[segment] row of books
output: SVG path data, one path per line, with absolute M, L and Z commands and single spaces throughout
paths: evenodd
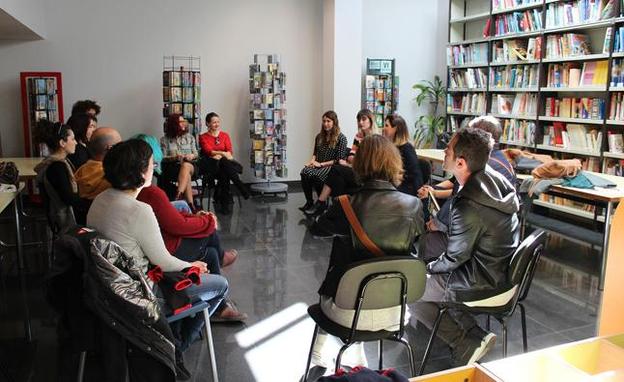
M 567 33 L 560 35 L 548 35 L 546 38 L 546 58 L 552 58 L 573 57 L 591 54 L 590 46 L 588 36 L 576 33 Z
M 608 72 L 608 60 L 602 60 L 600 61 L 590 61 L 582 63 L 582 70 L 580 64 L 576 63 L 549 64 L 548 68 L 547 83 L 547 87 L 572 87 L 597 86 L 606 85 Z
M 497 15 L 495 19 L 495 32 L 497 36 L 513 33 L 536 31 L 543 29 L 541 11 L 536 9 L 521 12 L 517 12 L 501 15 Z
M 623 135 L 620 133 L 615 133 L 611 131 L 610 130 L 607 134 L 607 140 L 608 144 L 609 152 L 614 153 L 623 154 L 624 152 L 624 148 Z
M 201 96 L 200 87 L 163 87 L 163 102 L 182 102 L 186 103 L 201 102 Z
M 485 69 L 478 68 L 478 69 L 469 68 L 467 69 L 454 69 L 450 71 L 450 88 L 487 88 L 487 75 Z
M 390 76 L 384 75 L 365 75 L 365 88 L 370 89 L 392 89 L 393 85 Z
M 188 120 L 190 124 L 193 124 L 193 120 L 197 119 L 201 120 L 200 103 L 164 103 L 163 112 L 163 117 L 167 118 L 171 114 L 180 114 L 184 116 L 184 118 Z
M 492 61 L 495 62 L 523 61 L 530 60 L 536 60 L 541 58 L 542 44 L 542 37 L 538 35 L 538 37 L 526 39 L 515 39 L 495 41 L 493 44 L 493 54 Z
M 450 128 L 451 126 L 451 131 L 457 131 L 457 130 L 462 128 L 467 127 L 472 117 L 462 116 L 450 116 L 449 118 Z
M 602 134 L 597 128 L 591 128 L 584 125 L 574 124 L 567 124 L 556 122 L 550 126 L 544 126 L 543 144 L 567 149 L 581 150 L 596 153 L 601 152 Z
M 613 53 L 614 52 L 624 52 L 624 26 L 620 26 L 615 32 Z
M 606 163 L 604 173 L 610 175 L 620 176 L 624 176 L 624 160 L 609 159 Z
M 614 0 L 574 0 L 576 1 L 559 2 L 548 4 L 546 11 L 546 28 L 552 28 L 568 26 L 597 21 L 615 17 L 616 5 Z
M 537 88 L 539 76 L 539 65 L 515 65 L 517 66 L 493 67 L 490 71 L 490 89 L 497 87 L 501 88 Z
M 538 4 L 542 2 L 541 0 L 492 0 L 492 9 L 495 11 L 501 11 L 505 10 L 510 9 L 524 5 L 534 4 Z
M 28 83 L 30 90 L 30 94 L 43 95 L 53 95 L 57 93 L 56 78 L 29 78 Z
M 447 65 L 449 66 L 453 65 L 474 64 L 487 64 L 488 58 L 488 43 L 478 43 L 476 44 L 462 45 L 448 46 L 446 51 Z M 375 87 L 369 85 L 369 78 L 374 76 L 366 76 L 367 88 Z M 372 78 L 371 80 L 371 85 L 372 85 Z
M 520 93 L 515 95 L 497 94 L 493 108 L 498 114 L 507 115 L 515 115 L 532 117 L 537 115 L 538 95 L 533 93 Z
M 503 129 L 500 141 L 503 142 L 513 142 L 530 146 L 534 145 L 534 140 L 536 128 L 535 122 L 515 119 L 505 119 L 503 123 Z
M 611 72 L 611 76 L 610 87 L 620 87 L 624 88 L 624 59 L 619 59 L 615 58 L 612 61 Z
M 182 69 L 179 71 L 163 71 L 163 86 L 179 86 L 186 87 L 201 86 L 201 75 L 199 71 L 187 71 Z
M 486 104 L 486 99 L 485 94 L 481 93 L 475 93 L 471 94 L 467 94 L 457 95 L 447 94 L 447 112 L 457 112 L 481 114 L 485 114 Z
M 610 104 L 609 117 L 610 120 L 615 120 L 624 121 L 624 93 L 618 92 L 611 94 Z
M 546 97 L 545 111 L 544 115 L 550 117 L 576 118 L 585 119 L 591 119 L 600 120 L 604 119 L 606 104 L 605 100 L 601 98 L 590 98 L 586 97 L 580 98 L 570 98 L 566 97 L 562 98 L 550 97 Z

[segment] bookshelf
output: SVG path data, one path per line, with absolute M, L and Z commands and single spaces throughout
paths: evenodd
M 399 83 L 399 79 L 396 75 L 395 66 L 395 59 L 375 59 L 367 58 L 365 82 L 362 107 L 372 111 L 375 116 L 377 126 L 383 126 L 386 117 L 394 112 L 398 109 L 399 95 L 398 96 Z
M 26 157 L 39 157 L 48 155 L 47 147 L 42 144 L 35 146 L 33 140 L 32 134 L 35 124 L 40 120 L 44 119 L 54 122 L 64 121 L 63 105 L 62 77 L 60 72 L 20 72 L 21 95 L 24 143 L 24 153 Z
M 621 15 L 621 1 L 612 1 L 613 7 L 604 7 L 608 0 L 594 2 L 539 0 L 449 0 L 449 14 L 447 56 L 447 130 L 452 131 L 463 125 L 473 116 L 490 114 L 500 119 L 503 126 L 502 146 L 517 147 L 559 158 L 578 157 L 589 170 L 624 175 L 624 146 L 621 142 L 624 135 L 624 19 Z M 470 69 L 487 72 L 486 87 L 453 86 L 457 71 Z M 588 209 L 577 214 L 584 217 L 594 216 L 593 211 Z M 578 206 L 565 206 L 559 209 L 567 211 Z M 475 52 L 479 54 L 478 62 L 471 56 Z M 564 143 L 562 132 L 568 135 Z M 568 126 L 574 133 L 568 134 Z M 489 18 L 482 15 L 489 12 Z
M 167 56 L 163 56 L 163 116 L 166 124 L 167 117 L 171 114 L 175 113 L 180 114 L 188 121 L 190 132 L 197 137 L 201 131 L 201 82 L 200 61 L 200 57 Z
M 250 124 L 249 132 L 252 143 L 250 153 L 250 163 L 254 176 L 265 181 L 264 183 L 256 183 L 251 186 L 252 190 L 262 194 L 269 193 L 273 194 L 287 192 L 287 185 L 283 183 L 275 183 L 271 181 L 276 177 L 283 178 L 287 177 L 287 157 L 286 84 L 286 74 L 281 70 L 280 57 L 276 54 L 254 54 L 253 63 L 249 65 L 249 116 Z

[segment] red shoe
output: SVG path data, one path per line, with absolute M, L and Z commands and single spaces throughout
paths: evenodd
M 232 264 L 237 260 L 238 254 L 237 250 L 233 249 L 228 250 L 224 251 L 223 261 L 221 266 L 224 267 L 228 266 Z

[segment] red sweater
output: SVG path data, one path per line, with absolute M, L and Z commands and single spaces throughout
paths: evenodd
M 228 134 L 222 131 L 220 131 L 217 137 L 212 136 L 211 134 L 207 132 L 199 136 L 199 143 L 202 150 L 207 156 L 212 156 L 212 150 L 218 151 L 222 151 L 229 152 L 233 154 L 232 144 L 230 138 Z M 217 139 L 220 142 L 217 145 Z
M 215 222 L 212 216 L 208 215 L 189 215 L 181 213 L 172 205 L 164 191 L 157 186 L 153 185 L 142 189 L 137 198 L 140 201 L 149 204 L 152 208 L 157 219 L 166 248 L 172 255 L 176 251 L 180 244 L 182 238 L 202 238 L 211 235 L 215 230 Z

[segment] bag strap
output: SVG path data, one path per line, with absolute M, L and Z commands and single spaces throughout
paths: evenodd
M 490 157 L 489 159 L 493 160 L 498 163 L 506 169 L 506 170 L 512 177 L 515 176 L 515 171 L 514 173 L 513 168 L 509 163 L 509 167 L 506 165 L 500 160 L 494 157 Z
M 368 236 L 361 225 L 355 214 L 347 195 L 340 195 L 338 199 L 353 230 L 356 235 L 365 248 L 376 256 L 385 256 L 385 254 Z

